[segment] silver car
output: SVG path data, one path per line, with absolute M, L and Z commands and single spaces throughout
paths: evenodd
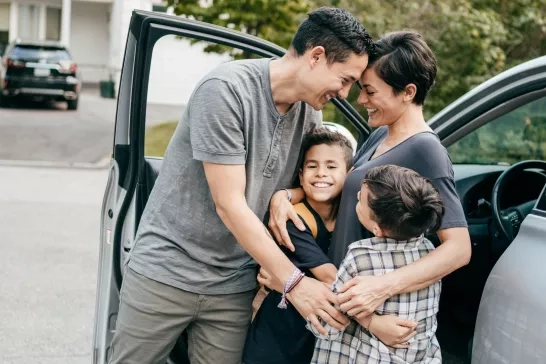
M 546 134 L 546 57 L 541 57 L 504 72 L 472 90 L 430 120 L 430 125 L 448 149 L 452 158 L 457 188 L 467 219 L 472 242 L 472 257 L 469 264 L 444 278 L 439 318 L 438 337 L 441 345 L 445 363 L 493 364 L 498 363 L 546 363 Z M 162 158 L 145 156 L 144 141 L 146 106 L 151 60 L 156 42 L 167 35 L 197 39 L 239 49 L 263 57 L 283 56 L 285 50 L 261 39 L 217 26 L 159 13 L 134 11 L 130 25 L 119 92 L 112 160 L 102 208 L 100 240 L 100 256 L 93 341 L 94 363 L 101 364 L 108 362 L 112 338 L 115 330 L 124 260 L 131 248 L 140 217 L 160 170 Z M 358 135 L 355 141 L 361 146 L 372 130 L 348 102 L 334 99 L 333 103 L 343 114 Z M 168 359 L 172 363 L 187 363 L 184 334 Z

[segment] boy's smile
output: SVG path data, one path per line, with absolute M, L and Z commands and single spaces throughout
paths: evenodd
M 320 144 L 312 147 L 306 152 L 303 168 L 300 172 L 300 182 L 304 190 L 309 203 L 316 202 L 328 202 L 332 200 L 340 194 L 347 174 L 347 168 L 345 160 L 345 154 L 341 146 L 335 145 Z

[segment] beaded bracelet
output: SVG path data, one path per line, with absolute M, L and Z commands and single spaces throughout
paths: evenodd
M 303 279 L 304 275 L 297 267 L 292 274 L 286 282 L 283 288 L 283 291 L 282 298 L 279 304 L 278 303 L 278 308 L 286 309 L 287 307 L 287 302 L 286 295 Z

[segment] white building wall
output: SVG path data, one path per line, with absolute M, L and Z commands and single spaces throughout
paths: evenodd
M 207 54 L 203 52 L 204 44 L 198 44 L 191 45 L 189 41 L 178 39 L 173 35 L 167 35 L 158 40 L 154 47 L 152 58 L 148 91 L 148 103 L 177 104 L 186 104 L 194 88 L 202 77 L 218 65 L 230 59 L 227 55 Z
M 109 45 L 110 41 L 109 26 L 109 21 L 111 5 L 106 3 L 90 2 L 78 2 L 74 1 L 72 4 L 72 9 L 70 43 L 70 51 L 80 70 L 83 81 L 95 83 L 108 78 Z

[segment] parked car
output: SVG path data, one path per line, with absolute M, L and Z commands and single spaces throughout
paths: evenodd
M 29 42 L 15 41 L 7 47 L 3 57 L 0 75 L 0 106 L 4 107 L 8 105 L 16 98 L 25 98 L 33 100 L 41 100 L 66 101 L 69 110 L 76 110 L 78 106 L 81 83 L 78 73 L 78 67 L 72 58 L 67 48 L 60 44 L 52 42 Z
M 448 106 L 428 122 L 452 156 L 457 191 L 467 218 L 472 244 L 472 257 L 469 264 L 444 278 L 440 309 L 438 335 L 445 363 L 493 364 L 498 363 L 545 363 L 546 358 L 546 164 L 544 157 L 546 150 L 546 56 L 519 65 L 489 80 Z M 115 327 L 119 303 L 119 291 L 123 278 L 123 263 L 132 246 L 142 212 L 160 170 L 162 159 L 144 156 L 144 142 L 146 103 L 151 60 L 155 43 L 166 34 L 203 40 L 241 49 L 263 57 L 283 56 L 285 50 L 273 44 L 249 35 L 213 25 L 158 13 L 134 11 L 130 25 L 120 85 L 112 158 L 102 209 L 100 239 L 100 255 L 93 342 L 94 364 L 102 364 L 107 362 Z M 372 130 L 365 121 L 346 101 L 332 99 L 333 103 L 356 129 L 358 145 L 362 145 Z M 182 337 L 170 356 L 170 363 L 184 363 L 184 341 Z M 438 245 L 438 238 L 430 237 Z

